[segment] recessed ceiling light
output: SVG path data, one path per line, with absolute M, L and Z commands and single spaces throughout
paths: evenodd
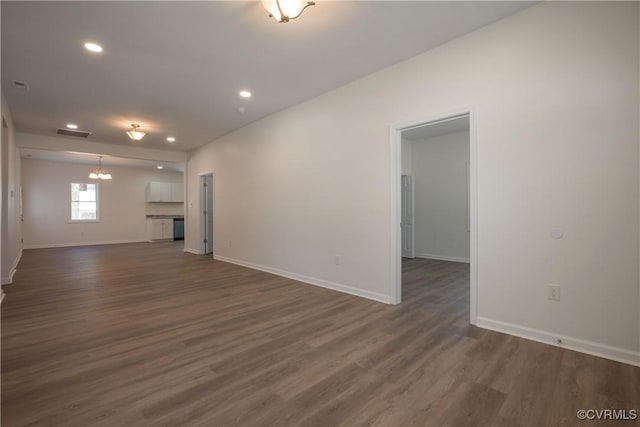
M 239 93 L 240 96 L 244 98 L 249 98 L 253 95 L 252 94 L 250 91 L 246 90 L 241 90 Z
M 158 164 L 157 169 L 163 169 L 163 166 L 159 165 Z
M 168 137 L 165 139 L 169 142 L 174 142 L 176 141 L 175 137 Z
M 70 129 L 78 129 L 78 125 L 69 123 L 70 124 L 66 124 L 66 127 Z
M 84 44 L 84 47 L 88 50 L 92 52 L 99 53 L 101 53 L 103 50 L 102 46 L 99 45 L 95 43 L 89 42 L 88 42 Z

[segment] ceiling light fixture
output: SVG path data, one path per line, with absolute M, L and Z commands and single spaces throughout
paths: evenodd
M 175 137 L 168 137 L 167 136 L 166 141 L 170 142 L 174 142 L 176 141 Z
M 102 168 L 101 163 L 102 156 L 98 156 L 99 158 L 99 164 L 98 168 L 91 172 L 88 177 L 91 179 L 111 180 L 112 178 L 111 174 L 107 171 Z
M 66 124 L 66 127 L 70 129 L 78 129 L 78 125 L 69 123 L 70 124 Z
M 102 46 L 99 45 L 95 43 L 89 42 L 88 42 L 84 44 L 84 47 L 88 50 L 95 53 L 101 53 L 103 50 Z
M 250 91 L 246 90 L 242 90 L 239 92 L 239 96 L 243 98 L 249 98 L 253 95 L 252 94 Z
M 157 168 L 157 169 L 161 169 L 159 170 L 163 169 L 163 166 L 162 165 L 158 165 Z
M 311 1 L 297 0 L 262 0 L 262 6 L 271 14 L 268 16 L 272 17 L 281 23 L 285 23 L 300 16 L 307 7 L 315 5 L 315 2 Z
M 140 126 L 139 124 L 131 124 L 132 128 L 126 132 L 130 139 L 134 140 L 135 141 L 139 141 L 143 139 L 146 134 L 145 132 L 139 130 Z

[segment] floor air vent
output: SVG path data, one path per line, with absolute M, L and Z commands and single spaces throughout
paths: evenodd
M 91 135 L 91 132 L 76 130 L 72 130 L 60 128 L 57 129 L 57 134 L 61 135 L 77 137 L 86 138 L 90 135 Z

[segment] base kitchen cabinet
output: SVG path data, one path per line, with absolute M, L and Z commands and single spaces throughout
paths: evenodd
M 146 232 L 147 240 L 150 241 L 170 239 L 173 239 L 173 218 L 148 218 L 147 221 Z

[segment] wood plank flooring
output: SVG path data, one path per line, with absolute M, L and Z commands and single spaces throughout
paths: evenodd
M 577 420 L 577 409 L 637 409 L 640 413 L 640 368 L 635 367 L 468 326 L 468 264 L 415 259 L 403 262 L 404 302 L 398 306 L 390 306 L 183 252 L 181 241 L 25 251 L 13 284 L 5 287 L 7 295 L 2 305 L 2 426 L 28 426 L 534 426 L 613 425 L 609 422 Z M 625 421 L 619 425 L 638 425 L 638 421 Z

